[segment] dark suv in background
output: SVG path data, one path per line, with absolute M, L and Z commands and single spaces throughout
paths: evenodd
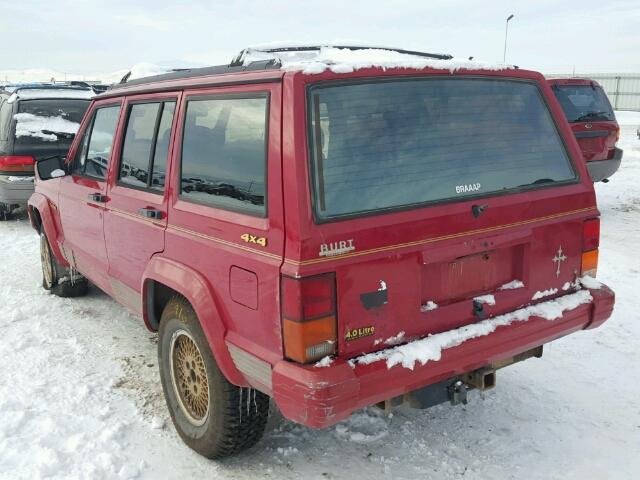
M 613 109 L 602 87 L 595 80 L 571 78 L 548 79 L 552 89 L 562 108 L 581 149 L 593 182 L 605 181 L 618 170 L 621 162 L 623 151 L 616 146 L 620 133 L 620 128 L 616 120 Z
M 4 86 L 0 93 L 0 220 L 5 220 L 14 209 L 26 205 L 27 201 L 34 189 L 33 163 L 38 159 L 56 155 L 65 155 L 94 94 L 94 90 L 87 85 L 28 84 L 22 85 Z

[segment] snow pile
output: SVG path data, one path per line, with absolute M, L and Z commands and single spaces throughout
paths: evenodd
M 373 344 L 375 346 L 379 345 L 379 344 L 383 343 L 387 345 L 396 345 L 403 342 L 404 337 L 406 332 L 402 331 L 395 335 L 390 337 L 385 340 L 381 338 L 375 340 Z
M 20 113 L 13 115 L 16 120 L 16 137 L 30 136 L 53 142 L 59 140 L 56 134 L 44 132 L 47 131 L 69 134 L 76 134 L 79 128 L 80 124 L 75 122 L 70 121 L 60 116 L 56 117 L 47 117 L 39 116 L 28 113 Z
M 505 284 L 499 287 L 498 290 L 507 290 L 523 288 L 524 287 L 524 283 L 520 280 L 512 280 L 512 281 Z
M 438 304 L 430 300 L 421 306 L 421 312 L 425 312 L 434 310 L 438 308 Z
M 399 346 L 373 353 L 363 355 L 352 360 L 350 364 L 369 364 L 386 359 L 387 369 L 399 364 L 413 371 L 416 361 L 423 365 L 430 361 L 437 361 L 441 358 L 442 350 L 455 347 L 470 339 L 488 335 L 493 332 L 499 327 L 506 326 L 518 321 L 526 321 L 533 317 L 539 317 L 551 321 L 562 317 L 563 312 L 575 309 L 580 305 L 592 302 L 592 297 L 588 290 L 582 290 L 575 293 L 564 296 L 557 299 L 519 309 L 509 313 L 442 333 L 437 334 Z
M 94 97 L 95 95 L 94 91 L 89 89 L 71 88 L 66 89 L 64 88 L 30 88 L 26 89 L 21 89 L 11 95 L 8 100 L 9 103 L 13 103 L 18 99 L 22 100 L 27 99 L 84 99 L 88 100 Z
M 579 284 L 585 287 L 586 288 L 596 290 L 600 289 L 602 287 L 602 283 L 597 280 L 589 275 L 585 275 L 578 280 Z
M 474 298 L 475 301 L 492 306 L 496 304 L 495 298 L 493 294 L 489 294 L 480 296 Z
M 542 291 L 536 291 L 532 297 L 532 300 L 538 300 L 545 297 L 549 296 L 554 295 L 558 292 L 558 288 L 552 288 Z
M 313 366 L 320 368 L 328 367 L 332 364 L 334 360 L 331 356 L 325 356 Z
M 251 47 L 246 50 L 243 57 L 243 62 L 245 66 L 257 61 L 275 61 L 280 64 L 282 70 L 291 71 L 301 71 L 306 74 L 319 74 L 328 69 L 335 73 L 348 73 L 362 69 L 376 67 L 385 69 L 390 68 L 400 68 L 421 69 L 428 68 L 448 70 L 452 73 L 460 69 L 475 70 L 491 70 L 495 71 L 515 68 L 508 65 L 471 61 L 464 59 L 456 59 L 444 60 L 422 57 L 373 47 L 361 50 L 352 50 L 327 46 L 321 46 L 318 50 L 306 51 L 278 52 L 269 52 L 263 47 Z

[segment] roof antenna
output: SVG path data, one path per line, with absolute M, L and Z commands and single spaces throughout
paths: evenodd
M 121 84 L 126 83 L 131 76 L 132 75 L 132 71 L 128 71 L 121 79 L 119 83 Z

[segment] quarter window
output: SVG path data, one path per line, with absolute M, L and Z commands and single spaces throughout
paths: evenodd
M 151 103 L 134 104 L 130 107 L 119 173 L 120 182 L 127 185 L 142 188 L 150 188 L 161 191 L 164 189 L 166 166 L 170 134 L 176 102 L 155 102 Z
M 266 212 L 265 191 L 266 165 L 267 95 L 249 98 L 233 98 L 227 97 L 190 100 L 187 104 L 182 151 L 181 180 L 181 196 L 185 199 L 214 206 L 225 209 L 239 211 L 257 216 L 264 216 Z

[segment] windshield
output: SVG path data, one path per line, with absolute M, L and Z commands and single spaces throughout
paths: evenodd
M 426 79 L 381 81 L 334 86 L 318 85 L 309 90 L 311 152 L 316 216 L 325 219 L 416 206 L 433 202 L 459 200 L 528 187 L 536 188 L 543 184 L 574 181 L 575 174 L 550 114 L 535 84 L 519 81 L 476 79 Z
M 32 100 L 20 100 L 18 112 L 14 117 L 16 124 L 15 136 L 18 143 L 48 142 L 55 142 L 62 141 L 69 144 L 77 131 L 84 114 L 90 104 L 90 100 L 72 99 L 36 99 Z
M 570 123 L 586 121 L 615 121 L 614 113 L 607 97 L 602 88 L 598 86 L 586 85 L 554 85 L 553 90 L 567 118 Z

